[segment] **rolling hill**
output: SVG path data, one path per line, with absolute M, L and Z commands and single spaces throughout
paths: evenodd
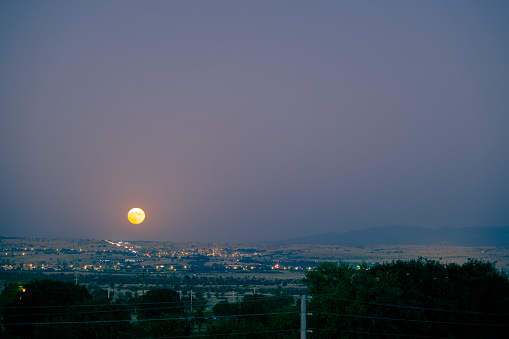
M 382 226 L 344 232 L 333 232 L 277 241 L 274 243 L 289 244 L 314 244 L 351 246 L 370 245 L 442 245 L 465 246 L 509 246 L 509 227 L 486 227 L 458 228 L 444 227 L 432 229 L 428 228 L 401 226 Z

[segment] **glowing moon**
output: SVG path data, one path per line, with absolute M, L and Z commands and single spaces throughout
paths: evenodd
M 145 217 L 145 213 L 142 209 L 138 208 L 133 208 L 128 212 L 128 216 L 127 216 L 129 221 L 134 224 L 139 224 L 144 221 Z

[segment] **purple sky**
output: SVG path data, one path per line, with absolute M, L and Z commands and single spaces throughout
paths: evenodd
M 173 241 L 242 242 L 290 238 L 313 234 L 395 224 L 421 227 L 509 226 L 509 2 L 505 1 L 16 1 L 0 1 L 0 235 L 9 236 L 106 238 Z M 131 207 L 142 207 L 148 216 L 142 225 L 130 225 L 126 216 Z

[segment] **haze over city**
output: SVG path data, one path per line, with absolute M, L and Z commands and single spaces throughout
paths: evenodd
M 244 242 L 283 239 L 387 225 L 405 225 L 425 228 L 509 226 L 509 5 L 506 1 L 348 2 L 257 1 L 251 2 L 143 1 L 31 2 L 1 1 L 0 6 L 0 190 L 1 236 L 216 242 Z M 147 218 L 140 224 L 130 224 L 126 213 L 135 206 L 144 209 Z

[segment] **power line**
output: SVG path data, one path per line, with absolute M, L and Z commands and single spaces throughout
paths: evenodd
M 51 305 L 29 306 L 7 306 L 1 308 L 5 309 L 20 309 L 43 308 L 68 308 L 91 307 L 97 307 L 120 306 L 130 306 L 135 304 L 138 305 L 166 304 L 176 304 L 186 302 L 184 301 L 164 301 L 162 302 L 151 302 L 145 303 L 141 302 L 125 303 L 121 303 L 99 304 L 89 304 L 79 305 L 81 304 L 73 305 Z
M 65 321 L 51 322 L 29 323 L 4 323 L 4 326 L 19 325 L 44 325 L 67 324 L 77 324 L 100 323 L 128 322 L 132 319 L 125 320 L 103 320 L 77 321 Z M 217 319 L 224 319 L 242 317 L 260 316 L 269 315 L 292 314 L 297 314 L 300 312 L 296 311 L 294 312 L 281 312 L 271 313 L 249 314 L 243 314 L 223 316 L 216 316 Z M 190 317 L 168 318 L 139 319 L 138 318 L 138 322 L 159 321 L 179 320 L 183 320 L 206 319 L 210 317 L 206 316 L 203 316 L 201 317 Z
M 474 326 L 497 327 L 502 327 L 509 326 L 506 324 L 474 323 L 460 322 L 424 320 L 384 317 L 369 316 L 328 312 L 315 312 L 315 314 L 321 314 L 345 317 L 391 321 L 403 321 L 417 323 L 439 324 L 452 325 L 459 325 L 463 326 L 467 325 Z M 131 322 L 131 319 L 121 319 L 117 320 L 100 320 L 78 321 L 64 321 L 35 323 L 18 323 L 4 324 L 7 326 L 32 325 L 47 325 L 70 324 L 82 324 L 105 323 L 122 323 Z M 249 314 L 240 314 L 224 316 L 217 316 L 216 319 L 224 319 L 272 315 L 293 314 L 299 314 L 298 310 L 293 312 L 284 312 Z M 205 320 L 211 317 L 201 317 L 154 318 L 148 319 L 139 319 L 138 322 L 163 321 L 179 320 L 182 321 L 190 321 L 202 319 Z M 416 337 L 429 338 L 432 336 L 422 336 L 398 334 L 350 331 L 353 333 L 360 333 L 376 335 L 395 336 L 409 336 Z M 289 331 L 297 331 L 297 329 L 293 330 L 278 330 L 251 332 L 244 332 L 220 334 L 213 334 L 216 336 L 220 335 L 239 334 L 256 334 Z M 342 332 L 349 333 L 349 331 L 333 330 L 323 329 L 324 331 L 333 332 Z M 128 310 L 106 310 L 105 312 L 113 312 L 126 311 Z M 195 335 L 199 337 L 205 337 L 211 335 Z M 395 305 L 385 304 L 382 306 L 399 306 Z M 180 338 L 178 337 L 160 337 L 163 338 Z M 152 309 L 165 309 L 163 307 Z M 80 313 L 67 313 L 70 315 Z M 264 301 L 262 299 L 252 301 Z M 94 312 L 84 312 L 87 313 L 96 313 Z M 420 310 L 425 308 L 416 308 Z M 314 329 L 318 331 L 322 329 Z M 146 303 L 149 304 L 156 304 L 154 303 Z
M 315 315 L 316 314 L 322 314 L 340 316 L 357 318 L 372 319 L 384 320 L 405 321 L 411 322 L 428 323 L 442 324 L 459 325 L 484 326 L 488 326 L 499 327 L 503 326 L 505 327 L 509 326 L 508 324 L 501 324 L 479 323 L 455 322 L 436 321 L 430 320 L 407 319 L 382 317 L 357 315 L 333 313 L 329 312 L 313 311 Z
M 349 299 L 331 296 L 323 295 L 313 295 L 313 297 L 318 298 L 324 298 L 355 303 L 359 303 L 380 306 L 392 307 L 399 308 L 420 310 L 429 311 L 446 312 L 450 313 L 465 314 L 481 315 L 494 316 L 509 316 L 509 314 L 505 313 L 491 313 L 471 311 L 453 310 L 445 309 L 429 308 L 417 306 L 402 305 L 381 303 L 367 301 L 361 300 Z
M 357 334 L 381 335 L 385 336 L 398 337 L 402 337 L 423 338 L 430 338 L 445 339 L 452 338 L 449 336 L 444 337 L 442 336 L 427 336 L 410 334 L 392 333 L 388 333 L 361 331 L 355 331 L 337 330 L 333 330 L 317 328 L 314 328 L 310 330 L 312 330 L 328 332 L 335 332 Z M 484 338 L 463 338 L 466 339 L 486 339 Z
M 345 317 L 391 321 L 403 321 L 407 322 L 450 325 L 497 327 L 504 327 L 508 324 L 490 323 L 476 323 L 449 321 L 421 320 L 417 319 L 396 318 L 361 315 L 336 313 L 332 312 L 323 312 L 318 310 L 313 313 L 320 315 L 320 314 Z M 315 295 L 316 298 L 323 298 L 356 303 L 362 303 L 386 307 L 394 307 L 412 309 L 424 311 L 435 311 L 448 312 L 462 314 L 474 314 L 507 316 L 507 314 L 501 314 L 437 309 L 413 306 L 378 303 L 359 300 L 355 300 L 323 295 Z M 34 316 L 38 315 L 45 316 L 86 314 L 93 313 L 129 312 L 133 308 L 137 308 L 140 306 L 178 304 L 183 302 L 154 302 L 152 303 L 116 304 L 94 305 L 73 305 L 77 307 L 120 306 L 128 307 L 131 309 L 115 310 L 107 310 L 91 311 L 45 314 L 30 314 L 25 316 Z M 4 324 L 7 326 L 30 325 L 47 325 L 70 324 L 114 323 L 131 322 L 131 319 L 120 319 L 116 320 L 104 320 L 70 321 L 11 323 Z M 244 317 L 287 314 L 299 314 L 299 311 L 291 312 L 262 313 L 256 314 L 239 314 L 223 316 L 216 316 L 216 319 L 226 319 Z M 139 319 L 138 322 L 161 321 L 179 320 L 184 321 L 189 321 L 203 319 L 210 319 L 210 317 L 186 317 Z M 164 310 L 185 307 L 185 305 L 167 306 L 158 307 L 140 308 L 141 311 L 152 310 Z M 272 297 L 249 300 L 243 302 L 262 302 L 287 298 L 288 296 Z M 12 307 L 17 309 L 22 308 L 34 309 L 39 308 L 64 307 L 71 308 L 74 306 L 34 306 L 32 307 Z M 396 334 L 384 333 L 365 332 L 370 334 L 393 336 Z M 260 333 L 264 332 L 240 332 L 237 334 Z M 200 306 L 210 306 L 210 303 L 205 303 Z M 412 336 L 415 337 L 428 337 L 426 336 Z M 407 336 L 402 334 L 398 334 L 400 336 Z M 334 331 L 325 329 L 325 331 Z M 267 332 L 275 332 L 273 331 L 264 331 Z
M 8 316 L 15 317 L 44 316 L 69 315 L 83 314 L 100 313 L 129 312 L 133 309 L 139 309 L 140 311 L 157 310 L 168 310 L 186 307 L 186 301 L 181 301 L 179 302 L 164 302 L 144 303 L 122 304 L 110 304 L 88 305 L 72 305 L 78 307 L 91 307 L 89 308 L 112 306 L 124 307 L 123 309 L 109 310 L 77 311 L 69 310 L 68 312 L 46 313 L 13 314 Z M 56 308 L 62 308 L 68 306 L 29 306 L 27 307 L 9 307 L 12 309 L 34 309 L 41 308 L 45 309 Z M 284 297 L 270 297 L 262 299 L 246 300 L 242 301 L 242 303 L 260 302 L 271 300 L 284 299 Z M 195 304 L 196 308 L 201 306 L 210 307 L 215 306 L 215 304 L 199 301 Z M 167 305 L 170 304 L 181 304 L 176 306 L 171 306 L 151 307 L 147 308 L 142 306 L 155 305 Z
M 70 315 L 98 313 L 104 313 L 125 312 L 129 312 L 133 309 L 138 309 L 143 311 L 152 310 L 164 310 L 184 308 L 186 307 L 185 305 L 177 306 L 162 307 L 144 308 L 136 307 L 136 305 L 131 305 L 131 307 L 122 309 L 114 310 L 106 310 L 84 311 L 77 311 L 79 312 L 72 311 L 68 312 L 50 313 L 39 313 L 17 314 L 10 314 L 9 316 L 13 317 L 32 316 L 45 316 L 66 315 Z M 200 304 L 197 306 L 208 306 L 211 304 Z
M 100 304 L 70 305 L 56 305 L 24 306 L 5 306 L 1 309 L 23 309 L 46 308 L 68 308 L 91 307 L 98 307 L 121 306 L 146 305 L 171 304 L 182 304 L 190 301 L 187 300 L 182 300 L 180 301 L 173 301 L 151 302 L 143 302 L 121 303 Z M 269 296 L 264 298 L 249 300 L 243 300 L 242 303 L 249 302 L 258 302 L 266 300 L 271 300 L 284 299 L 290 296 Z M 199 303 L 200 301 L 196 301 Z
M 193 333 L 192 338 L 197 337 L 205 337 L 226 336 L 233 335 L 254 334 L 271 333 L 282 332 L 286 332 L 299 331 L 299 329 L 287 329 L 285 330 L 269 330 L 263 331 L 241 332 L 237 332 L 206 334 L 197 334 Z M 172 336 L 170 337 L 167 336 L 163 337 L 152 337 L 150 338 L 159 339 L 166 339 L 185 338 L 189 338 L 189 336 Z
M 125 312 L 130 312 L 130 309 L 121 309 L 117 310 L 102 310 L 92 311 L 72 312 L 50 313 L 45 313 L 23 314 L 9 314 L 9 317 L 20 317 L 41 316 L 48 316 L 67 315 L 88 314 L 104 313 Z

